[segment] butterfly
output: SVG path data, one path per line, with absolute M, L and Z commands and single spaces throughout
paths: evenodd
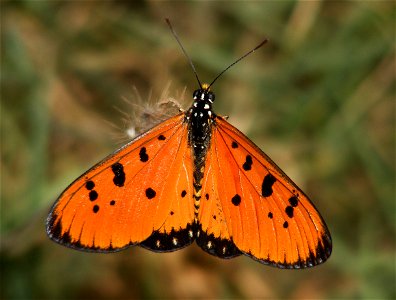
M 56 242 L 73 249 L 95 252 L 114 252 L 135 245 L 157 252 L 170 252 L 186 247 L 195 241 L 204 251 L 220 258 L 231 258 L 244 254 L 262 263 L 281 268 L 307 268 L 323 263 L 330 256 L 332 248 L 331 236 L 323 219 L 309 199 L 277 165 L 248 138 L 224 118 L 214 113 L 212 105 L 216 98 L 210 87 L 223 72 L 210 84 L 201 84 L 194 67 L 168 20 L 169 27 L 189 60 L 199 83 L 199 88 L 193 92 L 193 105 L 186 111 L 182 111 L 139 136 L 91 168 L 72 183 L 60 196 L 53 206 L 47 218 L 46 230 L 50 238 Z M 234 64 L 263 45 L 267 40 L 237 60 Z

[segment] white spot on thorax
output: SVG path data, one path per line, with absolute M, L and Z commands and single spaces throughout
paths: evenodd
M 204 107 L 204 109 L 209 109 L 211 107 L 207 104 L 205 104 Z
M 172 242 L 175 246 L 179 243 L 178 242 L 177 238 L 173 238 L 172 241 Z
M 160 240 L 157 240 L 156 243 L 156 247 L 159 248 L 160 246 Z
M 210 241 L 208 241 L 207 246 L 207 247 L 209 250 L 212 246 L 212 242 Z

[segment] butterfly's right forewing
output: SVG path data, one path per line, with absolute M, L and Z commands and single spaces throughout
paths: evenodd
M 47 232 L 52 239 L 67 246 L 82 250 L 106 252 L 119 250 L 130 245 L 139 244 L 155 251 L 172 251 L 190 244 L 194 240 L 191 229 L 194 221 L 194 214 L 192 206 L 192 169 L 193 165 L 188 141 L 187 126 L 184 120 L 184 114 L 179 114 L 154 128 L 136 139 L 105 159 L 81 176 L 64 191 L 53 207 L 47 220 Z
M 203 197 L 199 219 L 204 235 L 211 238 L 200 244 L 202 248 L 210 253 L 226 252 L 235 248 L 261 262 L 284 268 L 300 268 L 309 267 L 322 263 L 331 255 L 331 238 L 325 223 L 319 213 L 305 194 L 256 146 L 244 135 L 222 118 L 217 116 L 212 135 L 212 142 L 206 159 L 204 181 L 202 189 Z M 204 195 L 208 195 L 206 202 Z

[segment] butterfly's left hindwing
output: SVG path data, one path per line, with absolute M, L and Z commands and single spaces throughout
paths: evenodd
M 199 220 L 202 231 L 197 239 L 198 244 L 207 252 L 222 257 L 231 257 L 237 255 L 239 251 L 244 253 L 261 262 L 284 268 L 300 268 L 309 267 L 322 263 L 331 255 L 331 238 L 323 219 L 308 198 L 266 155 L 245 136 L 221 117 L 217 117 L 214 121 L 211 144 L 207 154 L 203 184 Z
M 47 219 L 47 233 L 55 241 L 70 247 L 82 250 L 105 252 L 116 251 L 131 245 L 139 244 L 143 247 L 156 251 L 172 251 L 190 244 L 194 239 L 192 228 L 194 220 L 194 211 L 192 205 L 192 162 L 191 151 L 188 145 L 187 125 L 184 121 L 184 114 L 179 114 L 137 138 L 89 170 L 69 186 L 62 194 L 54 205 Z

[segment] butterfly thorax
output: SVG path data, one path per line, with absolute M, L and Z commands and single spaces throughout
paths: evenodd
M 215 115 L 212 111 L 212 104 L 216 96 L 206 88 L 195 90 L 193 96 L 194 101 L 192 106 L 186 113 L 186 121 L 188 122 L 189 130 L 189 144 L 192 148 L 194 160 L 194 177 L 195 203 L 196 215 L 198 212 L 201 195 L 201 183 L 204 171 L 205 161 L 206 154 L 208 150 L 212 133 L 212 126 Z
M 213 93 L 203 89 L 199 89 L 194 92 L 193 97 L 194 101 L 193 104 L 186 114 L 186 117 L 188 121 L 190 131 L 189 140 L 190 145 L 194 148 L 194 153 L 198 154 L 206 150 L 206 146 L 209 142 L 211 135 L 211 127 L 212 121 L 215 115 L 212 111 L 212 104 L 215 97 Z

